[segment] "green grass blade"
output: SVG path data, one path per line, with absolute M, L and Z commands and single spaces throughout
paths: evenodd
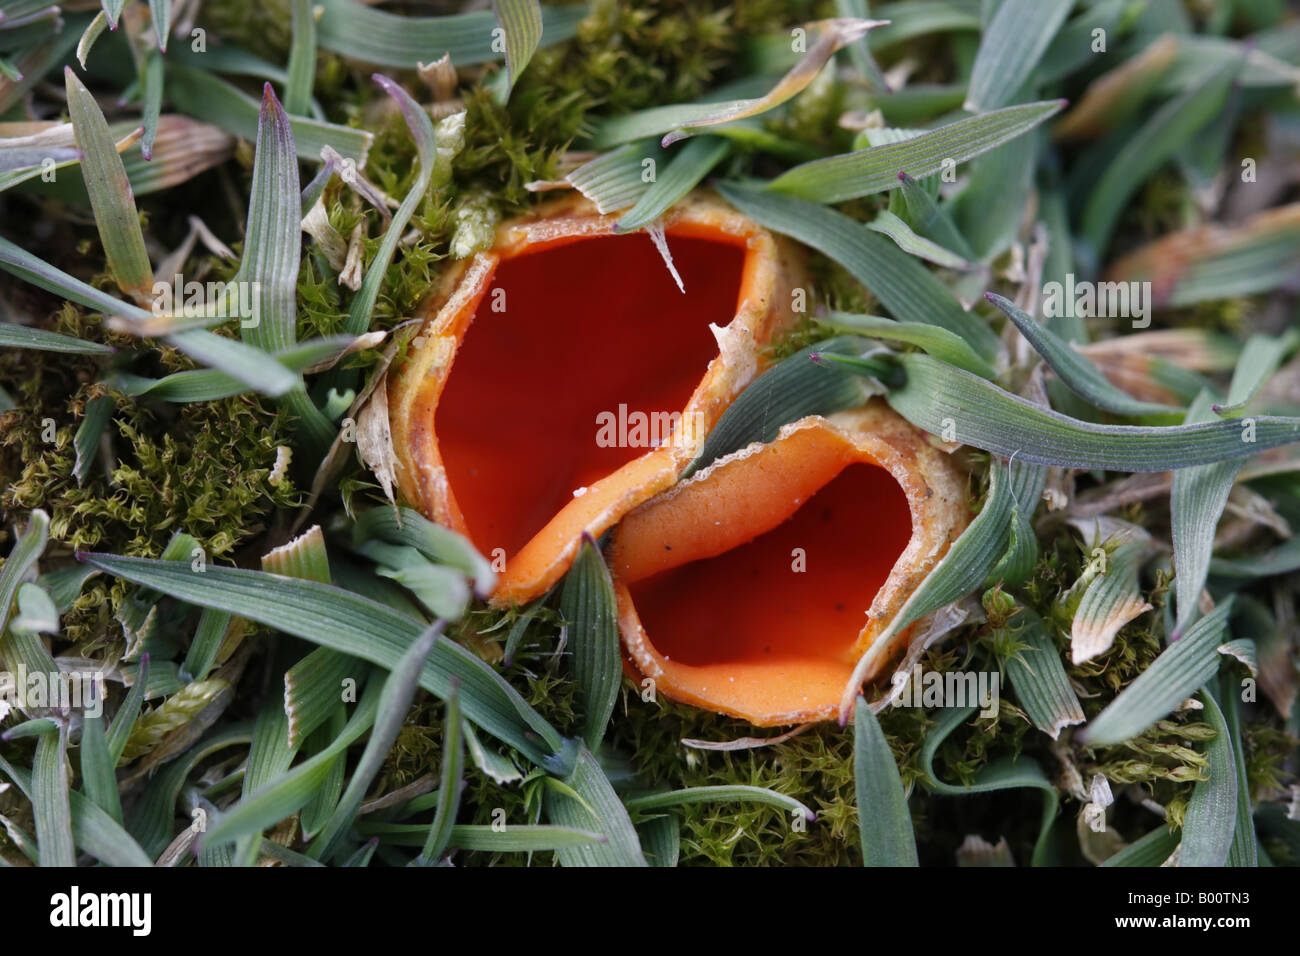
M 48 541 L 50 520 L 46 512 L 37 508 L 30 513 L 26 529 L 16 542 L 0 569 L 0 649 L 4 649 L 3 636 L 9 623 L 11 611 L 21 583 L 25 575 L 41 556 Z
M 876 718 L 864 698 L 858 696 L 855 708 L 854 751 L 854 773 L 861 847 L 865 866 L 918 866 L 914 831 L 901 778 L 893 754 Z
M 946 210 L 940 207 L 931 193 L 913 177 L 905 173 L 899 173 L 899 179 L 907 210 L 907 216 L 917 233 L 934 241 L 945 248 L 950 249 L 967 261 L 973 261 L 976 257 L 967 239 L 957 228 Z
M 317 0 L 316 5 L 324 11 L 319 23 L 318 43 L 323 48 L 366 63 L 414 70 L 418 63 L 429 63 L 446 52 L 457 68 L 502 60 L 503 51 L 494 47 L 494 30 L 498 25 L 496 15 L 486 10 L 440 17 L 412 17 L 396 15 L 350 0 Z M 548 46 L 574 37 L 579 23 L 590 13 L 585 4 L 542 6 L 541 36 Z
M 109 266 L 122 290 L 141 299 L 149 298 L 153 285 L 153 272 L 146 250 L 132 191 L 120 156 L 103 114 L 94 98 L 69 67 L 65 67 L 64 74 L 69 113 L 82 157 L 81 166 L 100 238 Z
M 718 188 L 733 205 L 765 227 L 794 238 L 834 259 L 865 285 L 899 321 L 937 325 L 964 338 L 986 360 L 998 354 L 998 339 L 983 320 L 965 310 L 950 289 L 916 260 L 887 240 L 846 216 L 817 204 L 769 192 L 759 192 L 723 183 Z
M 506 65 L 508 73 L 508 85 L 511 90 L 517 83 L 541 40 L 543 33 L 542 10 L 538 0 L 492 0 L 492 8 L 500 27 L 504 32 Z
M 509 825 L 503 830 L 490 825 L 460 825 L 451 830 L 450 845 L 461 850 L 493 853 L 558 851 L 563 854 L 571 853 L 578 849 L 600 844 L 605 838 L 600 833 L 563 826 L 541 825 Z M 365 823 L 356 827 L 360 834 L 377 836 L 381 842 L 410 846 L 422 846 L 428 827 L 422 824 L 401 824 Z
M 1020 704 L 1035 726 L 1055 740 L 1065 727 L 1082 724 L 1085 718 L 1078 696 L 1070 682 L 1060 655 L 1042 620 L 1031 608 L 1021 608 L 1017 621 L 1020 627 L 1015 640 L 1025 646 L 1005 660 L 1005 671 Z
M 1171 406 L 1137 400 L 1113 386 L 1089 360 L 1006 298 L 991 292 L 984 297 L 1011 320 L 1034 349 L 1052 369 L 1066 386 L 1094 407 L 1120 415 L 1131 416 L 1159 416 L 1178 421 L 1184 415 L 1183 410 Z
M 776 807 L 788 813 L 797 813 L 809 822 L 815 821 L 815 815 L 811 809 L 796 799 L 768 788 L 742 785 L 694 786 L 672 791 L 629 796 L 623 801 L 627 811 L 643 813 L 674 807 L 704 803 L 733 802 L 748 802 Z
M 1216 731 L 1216 736 L 1205 745 L 1210 776 L 1194 785 L 1184 820 L 1178 863 L 1179 867 L 1219 867 L 1225 864 L 1232 844 L 1237 820 L 1237 770 L 1233 744 L 1227 724 L 1213 694 L 1203 691 L 1199 696 L 1204 705 L 1204 718 Z
M 933 762 L 939 747 L 957 727 L 965 723 L 975 711 L 974 707 L 948 709 L 940 712 L 937 722 L 930 728 L 922 744 L 919 762 L 928 786 L 937 793 L 952 796 L 992 792 L 1006 789 L 1033 788 L 1043 791 L 1043 810 L 1039 834 L 1033 853 L 1033 865 L 1046 865 L 1050 853 L 1049 834 L 1059 806 L 1058 792 L 1035 761 L 1023 757 L 1018 760 L 1001 759 L 991 762 L 978 772 L 973 782 L 967 786 L 954 786 L 941 781 L 934 775 Z
M 1232 842 L 1226 862 L 1228 866 L 1253 867 L 1260 865 L 1258 838 L 1254 822 L 1250 782 L 1246 769 L 1244 743 L 1241 726 L 1238 697 L 1239 687 L 1229 671 L 1224 672 L 1222 680 L 1222 710 L 1234 758 L 1234 770 L 1237 782 L 1236 820 Z
M 851 336 L 841 336 L 806 347 L 772 366 L 747 386 L 726 410 L 709 434 L 698 456 L 681 475 L 683 480 L 720 458 L 756 442 L 770 442 L 784 425 L 812 414 L 825 415 L 862 404 L 870 394 L 857 376 L 834 367 L 823 367 L 810 360 L 814 354 L 856 356 L 861 350 L 861 341 Z
M 603 842 L 563 848 L 556 852 L 563 866 L 647 866 L 636 831 L 626 809 L 613 789 L 595 757 L 584 747 L 579 753 L 572 772 L 564 782 L 578 797 L 573 796 L 558 789 L 547 789 L 545 796 L 545 810 L 552 823 L 562 827 L 600 834 Z
M 75 851 L 71 823 L 71 810 L 65 762 L 67 737 L 65 725 L 59 723 L 54 729 L 40 735 L 37 742 L 32 773 L 32 805 L 40 863 L 42 867 L 71 867 L 75 865 Z
M 73 470 L 73 474 L 79 486 L 83 484 L 90 471 L 102 434 L 116 406 L 112 397 L 100 395 L 86 403 L 84 417 L 74 436 L 74 446 L 76 454 Z
M 89 714 L 95 708 L 87 706 L 79 750 L 82 787 L 85 797 L 100 808 L 120 825 L 123 820 L 117 781 L 115 775 L 115 761 L 108 746 L 105 728 L 105 719 L 102 712 L 93 717 Z M 98 695 L 98 689 L 91 692 Z
M 1230 598 L 1190 627 L 1178 641 L 1170 645 L 1096 717 L 1075 738 L 1093 747 L 1120 743 L 1135 736 L 1174 710 L 1178 704 L 1192 694 L 1219 670 L 1221 656 L 1217 649 L 1223 641 L 1227 618 L 1234 601 Z
M 259 119 L 244 250 L 237 280 L 253 283 L 256 323 L 241 322 L 243 339 L 268 353 L 287 348 L 296 342 L 296 289 L 300 262 L 301 236 L 300 184 L 293 135 L 288 118 L 269 84 L 265 83 Z
M 1080 232 L 1094 258 L 1098 260 L 1104 255 L 1116 223 L 1132 196 L 1145 181 L 1219 113 L 1225 103 L 1241 64 L 1237 62 L 1223 67 L 1165 104 L 1153 115 L 1140 124 L 1133 135 L 1125 140 L 1099 179 L 1089 191 L 1082 215 Z
M 567 175 L 565 180 L 595 204 L 599 212 L 606 214 L 633 207 L 648 193 L 654 172 L 665 162 L 667 154 L 654 140 L 644 139 L 626 144 L 582 165 Z
M 1020 461 L 1074 468 L 1143 472 L 1161 471 L 1242 458 L 1270 448 L 1300 441 L 1300 419 L 1274 417 L 1166 427 L 1096 425 L 1050 411 L 1011 394 L 989 382 L 918 352 L 898 358 L 908 377 L 904 385 L 889 392 L 888 399 L 893 408 L 918 427 L 937 435 L 944 434 L 946 421 L 955 429 L 955 440 L 1009 458 L 1015 455 Z
M 252 727 L 247 721 L 210 731 L 184 753 L 162 766 L 149 782 L 128 815 L 128 831 L 147 855 L 156 859 L 171 842 L 177 801 L 185 781 L 199 763 L 216 753 L 232 746 L 245 746 L 251 743 Z M 206 830 L 207 818 L 196 816 L 192 824 Z
M 888 210 L 882 210 L 875 219 L 866 224 L 868 228 L 889 238 L 904 251 L 911 255 L 942 267 L 957 270 L 966 270 L 971 268 L 971 263 L 967 260 L 927 238 L 920 236 L 901 218 Z
M 965 108 L 973 112 L 983 112 L 999 108 L 1014 99 L 1048 49 L 1074 4 L 1072 0 L 1004 0 L 983 33 L 971 75 Z
M 1162 825 L 1151 831 L 1124 849 L 1105 860 L 1101 865 L 1105 867 L 1159 867 L 1173 852 L 1179 843 L 1179 837 L 1168 825 Z
M 700 136 L 688 143 L 676 153 L 661 174 L 640 196 L 635 206 L 620 219 L 615 228 L 619 232 L 630 232 L 654 222 L 673 205 L 689 193 L 730 152 L 731 144 L 724 138 L 713 136 Z
M 919 179 L 938 173 L 951 164 L 965 162 L 1022 135 L 1062 109 L 1065 101 L 1053 100 L 1026 104 L 960 120 L 900 142 L 860 150 L 802 164 L 775 178 L 764 188 L 799 199 L 830 204 L 895 189 L 901 187 L 900 172 Z
M 656 107 L 605 121 L 592 139 L 599 149 L 635 139 L 665 134 L 660 143 L 666 147 L 693 134 L 690 130 L 728 123 L 760 115 L 786 102 L 807 88 L 837 51 L 859 40 L 882 22 L 870 20 L 830 19 L 806 24 L 804 28 L 809 42 L 803 55 L 776 84 L 757 97 Z
M 342 796 L 325 825 L 311 842 L 306 854 L 313 860 L 327 860 L 348 828 L 352 824 L 374 778 L 381 768 L 404 723 L 417 688 L 423 663 L 439 638 L 443 627 L 439 623 L 426 630 L 403 656 L 385 681 L 375 721 L 365 748 Z
M 431 865 L 440 859 L 451 842 L 460 803 L 463 784 L 464 746 L 458 693 L 453 690 L 446 703 L 440 784 L 434 819 L 430 827 L 421 855 L 421 860 L 427 865 Z
M 170 30 L 171 0 L 148 0 L 154 31 L 160 49 L 164 54 L 167 49 L 167 43 Z
M 203 70 L 173 62 L 168 59 L 166 80 L 168 98 L 177 110 L 218 127 L 233 135 L 252 141 L 257 139 L 260 110 L 259 102 L 227 82 Z M 364 167 L 373 136 L 370 132 L 293 115 L 289 121 L 298 158 L 308 162 L 319 162 L 322 148 L 328 145 L 345 158 L 351 159 L 360 167 Z
M 316 26 L 312 0 L 293 0 L 292 13 L 292 41 L 290 50 L 284 98 L 284 106 L 286 113 L 294 115 L 305 115 L 309 112 L 316 69 Z
M 419 158 L 419 174 L 388 226 L 379 249 L 367 270 L 361 287 L 353 299 L 344 329 L 355 336 L 369 330 L 372 312 L 385 276 L 398 244 L 415 209 L 423 200 L 432 180 L 437 144 L 433 126 L 428 113 L 397 84 L 385 76 L 376 74 L 371 78 L 396 101 L 416 145 Z
M 586 534 L 576 559 L 565 577 L 559 605 L 566 627 L 572 654 L 572 668 L 582 696 L 584 717 L 584 738 L 589 748 L 596 749 L 603 738 L 615 705 L 622 679 L 622 664 L 618 632 L 616 602 L 610 573 L 594 541 Z
M 233 616 L 224 612 L 207 609 L 203 609 L 196 630 L 181 668 L 182 679 L 189 682 L 200 681 L 207 679 L 233 620 Z
M 83 552 L 81 559 L 113 575 L 158 589 L 178 599 L 245 617 L 320 645 L 331 647 L 391 669 L 424 627 L 421 622 L 354 593 L 329 585 L 283 578 L 261 572 L 210 566 L 201 574 L 190 572 L 188 564 Z M 440 642 L 425 664 L 420 685 L 443 700 L 450 693 L 452 676 L 461 679 L 462 706 L 468 719 L 539 764 L 549 759 L 537 738 L 555 754 L 561 747 L 561 737 L 494 670 L 472 653 L 450 642 Z
M 899 322 L 882 317 L 832 312 L 816 321 L 836 331 L 916 346 L 938 359 L 985 378 L 992 379 L 996 377 L 996 370 L 969 346 L 965 340 L 944 328 L 938 326 L 912 322 Z M 820 349 L 816 354 L 823 354 Z
M 665 815 L 646 820 L 638 825 L 638 831 L 643 850 L 649 864 L 656 867 L 676 867 L 680 858 L 681 824 L 677 817 L 670 815 Z
M 97 355 L 109 355 L 117 351 L 112 347 L 98 343 L 88 342 L 70 336 L 16 324 L 0 322 L 0 347 L 11 348 L 24 348 L 68 354 Z
M 114 767 L 119 764 L 135 723 L 140 713 L 146 694 L 150 669 L 150 654 L 142 653 L 134 683 L 115 715 L 107 733 L 107 742 L 110 756 Z
M 68 800 L 72 837 L 75 845 L 107 865 L 123 867 L 148 867 L 153 863 L 136 842 L 116 822 L 97 806 L 75 791 L 70 791 Z M 7 775 L 33 803 L 33 775 L 24 769 L 15 768 L 0 756 L 0 771 Z
M 1199 600 L 1209 573 L 1216 530 L 1235 480 L 1246 462 L 1239 460 L 1210 464 L 1176 471 L 1173 476 L 1170 498 L 1170 519 L 1175 571 L 1175 594 L 1177 614 L 1173 634 L 1175 641 L 1199 613 Z M 1186 423 L 1195 424 L 1214 420 L 1209 393 L 1203 390 L 1187 412 Z
M 464 536 L 431 522 L 417 511 L 406 507 L 379 507 L 369 509 L 358 516 L 352 530 L 353 545 L 358 548 L 370 539 L 378 539 L 399 545 L 413 547 L 431 561 L 459 569 L 475 582 L 475 590 L 479 597 L 486 598 L 495 589 L 496 575 L 490 564 Z
M 308 802 L 314 793 L 325 781 L 336 759 L 353 743 L 373 725 L 377 712 L 382 688 L 378 681 L 372 681 L 362 695 L 342 734 L 325 749 L 287 772 L 274 776 L 264 773 L 256 774 L 260 782 L 251 788 L 246 774 L 244 795 L 240 801 L 217 818 L 200 840 L 204 847 L 255 837 L 265 829 L 288 817 Z M 253 773 L 258 739 L 258 728 L 254 728 L 253 751 L 249 758 L 249 772 Z
M 142 156 L 147 161 L 151 162 L 159 125 L 163 96 L 164 74 L 164 66 L 161 53 L 152 50 L 146 57 L 144 66 L 142 116 L 141 120 L 144 130 L 140 145 Z

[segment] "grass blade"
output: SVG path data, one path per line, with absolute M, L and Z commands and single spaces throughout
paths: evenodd
M 733 205 L 765 227 L 794 238 L 834 259 L 871 290 L 898 321 L 937 325 L 962 337 L 981 357 L 992 358 L 1000 348 L 996 337 L 983 320 L 963 309 L 953 292 L 916 260 L 887 240 L 846 216 L 817 204 L 768 192 L 758 192 L 723 183 L 718 188 Z
M 317 30 L 312 0 L 293 0 L 292 13 L 292 42 L 290 50 L 284 98 L 284 110 L 293 115 L 305 115 L 309 113 L 316 68 L 316 34 Z
M 416 691 L 423 663 L 442 633 L 441 622 L 428 629 L 414 642 L 386 679 L 369 739 L 344 792 L 325 825 L 308 846 L 307 855 L 314 860 L 327 860 L 348 828 L 352 824 L 374 778 L 381 768 L 404 723 Z
M 540 42 L 543 32 L 542 10 L 538 0 L 492 0 L 492 9 L 504 33 L 506 66 L 508 73 L 508 88 L 513 89 Z
M 1175 641 L 1199 613 L 1199 600 L 1208 575 L 1213 554 L 1215 532 L 1233 485 L 1245 462 L 1238 460 L 1215 463 L 1176 471 L 1173 476 L 1170 497 L 1170 523 L 1176 575 L 1174 583 L 1177 614 L 1173 634 Z M 1186 422 L 1192 424 L 1214 420 L 1209 393 L 1203 390 L 1188 411 Z
M 828 414 L 862 404 L 870 395 L 858 376 L 835 367 L 823 367 L 810 360 L 814 354 L 855 356 L 861 350 L 859 340 L 849 336 L 841 336 L 806 347 L 772 366 L 745 388 L 726 410 L 709 434 L 698 456 L 682 473 L 682 481 L 719 458 L 757 442 L 770 442 L 784 425 L 812 414 Z
M 914 831 L 901 778 L 891 749 L 875 716 L 863 698 L 858 697 L 855 709 L 854 750 L 854 769 L 861 846 L 864 866 L 918 866 Z
M 424 628 L 421 622 L 354 593 L 329 585 L 283 578 L 261 572 L 210 566 L 201 574 L 190 572 L 188 564 L 83 552 L 81 559 L 111 574 L 158 589 L 178 599 L 245 617 L 320 645 L 334 648 L 391 669 Z M 491 735 L 513 746 L 535 763 L 547 761 L 548 753 L 538 747 L 538 736 L 552 754 L 560 749 L 561 737 L 497 673 L 475 655 L 451 642 L 439 642 L 422 671 L 421 686 L 443 700 L 450 693 L 452 676 L 459 678 L 465 716 Z
M 411 17 L 392 14 L 349 0 L 317 0 L 316 6 L 324 9 L 318 27 L 318 42 L 322 48 L 371 64 L 408 69 L 447 53 L 455 65 L 461 67 L 501 60 L 503 54 L 493 47 L 497 17 L 487 10 L 441 17 Z M 590 12 L 584 4 L 541 7 L 542 35 L 547 46 L 569 39 L 576 35 L 578 25 Z
M 591 749 L 596 749 L 603 738 L 616 702 L 622 678 L 622 665 L 618 632 L 616 603 L 610 573 L 593 539 L 586 534 L 578 555 L 565 578 L 560 600 L 560 611 L 565 621 L 572 654 L 572 669 L 582 695 L 584 711 L 584 738 Z
M 237 280 L 253 284 L 256 306 L 256 323 L 241 322 L 244 340 L 270 353 L 291 346 L 296 342 L 296 294 L 301 244 L 298 165 L 289 120 L 269 84 L 265 83 L 258 125 L 252 187 L 249 203 L 245 245 Z
M 761 804 L 776 807 L 787 812 L 800 814 L 808 823 L 816 820 L 813 811 L 800 801 L 779 792 L 763 787 L 735 785 L 689 787 L 673 791 L 630 796 L 623 801 L 627 811 L 642 813 L 691 804 L 741 801 Z
M 1190 627 L 1181 639 L 1169 646 L 1095 718 L 1076 735 L 1076 739 L 1095 747 L 1121 743 L 1138 734 L 1174 710 L 1177 705 L 1193 693 L 1219 670 L 1221 656 L 1217 649 L 1221 643 L 1234 599 L 1230 598 Z
M 1105 867 L 1159 867 L 1165 862 L 1178 846 L 1179 838 L 1169 826 L 1163 825 L 1151 831 L 1124 849 L 1104 861 L 1101 865 Z
M 955 427 L 955 440 L 1008 458 L 1015 456 L 1021 461 L 1075 468 L 1144 472 L 1169 470 L 1247 457 L 1269 448 L 1300 441 L 1300 419 L 1274 417 L 1166 427 L 1096 425 L 1053 412 L 1011 394 L 989 382 L 918 352 L 899 357 L 908 381 L 887 394 L 891 406 L 916 426 L 937 435 L 943 434 L 946 420 Z
M 110 346 L 89 342 L 70 336 L 15 324 L 0 322 L 0 346 L 7 348 L 24 348 L 68 354 L 99 355 L 113 354 L 116 350 Z
M 962 163 L 989 151 L 1025 133 L 1062 109 L 1066 101 L 1052 100 L 1016 106 L 960 120 L 900 142 L 860 150 L 802 164 L 775 178 L 764 188 L 796 198 L 830 204 L 894 189 L 901 187 L 900 172 L 919 179 L 938 173 L 953 163 Z
M 1094 407 L 1120 415 L 1141 416 L 1182 417 L 1182 410 L 1171 406 L 1134 399 L 1111 384 L 1093 363 L 1006 298 L 991 292 L 984 297 L 1012 320 L 1034 349 L 1052 369 L 1066 386 Z
M 763 96 L 708 103 L 682 104 L 653 108 L 607 120 L 593 138 L 595 146 L 602 148 L 636 139 L 664 134 L 660 144 L 666 147 L 692 135 L 691 130 L 725 123 L 762 114 L 788 101 L 808 86 L 837 51 L 865 36 L 871 29 L 881 25 L 881 21 L 842 19 L 814 21 L 801 28 L 812 42 L 798 62 Z
M 85 797 L 108 814 L 116 823 L 121 824 L 123 820 L 117 781 L 115 775 L 115 761 L 109 749 L 101 707 L 95 708 L 88 703 L 82 733 L 79 752 L 82 787 Z M 98 696 L 101 692 L 95 681 L 90 681 L 91 693 Z M 94 716 L 90 715 L 96 708 L 101 712 Z
M 55 728 L 40 735 L 36 746 L 32 774 L 32 803 L 40 867 L 71 867 L 75 865 L 75 851 L 71 823 L 71 808 L 65 763 L 67 736 L 66 726 L 60 722 Z
M 148 867 L 153 863 L 136 842 L 116 822 L 97 806 L 75 791 L 67 793 L 69 813 L 64 819 L 70 819 L 72 836 L 75 845 L 107 865 L 123 867 Z M 24 769 L 15 768 L 0 756 L 0 768 L 31 801 L 33 797 L 33 775 Z
M 1213 694 L 1203 690 L 1199 696 L 1204 705 L 1204 718 L 1218 733 L 1206 745 L 1210 776 L 1194 785 L 1184 820 L 1178 863 L 1179 867 L 1219 867 L 1225 864 L 1232 844 L 1237 820 L 1237 767 L 1228 726 Z
M 141 656 L 134 683 L 114 717 L 107 735 L 107 743 L 112 764 L 115 768 L 120 762 L 135 723 L 140 713 L 146 694 L 150 669 L 150 655 L 144 652 Z
M 1035 726 L 1054 740 L 1065 727 L 1082 724 L 1085 718 L 1079 699 L 1067 675 L 1060 655 L 1042 620 L 1032 609 L 1022 607 L 1019 615 L 1022 625 L 1016 636 L 1017 643 L 1026 645 L 1005 661 L 1005 669 L 1020 704 Z
M 1142 123 L 1117 152 L 1098 181 L 1091 188 L 1082 215 L 1080 231 L 1096 261 L 1103 256 L 1118 218 L 1139 186 L 1221 111 L 1240 67 L 1238 62 L 1223 67 L 1165 104 L 1153 115 Z
M 209 123 L 235 136 L 252 141 L 256 141 L 260 114 L 259 102 L 232 85 L 206 71 L 168 61 L 166 78 L 168 97 L 177 110 Z M 297 154 L 302 161 L 319 162 L 322 148 L 329 145 L 345 158 L 352 159 L 359 168 L 364 166 L 373 135 L 369 132 L 294 115 L 289 121 Z
M 434 819 L 431 825 L 420 857 L 426 865 L 431 865 L 441 858 L 451 841 L 458 812 L 463 785 L 464 747 L 458 694 L 454 688 L 447 700 L 444 721 L 443 751 L 439 793 Z
M 37 509 L 30 512 L 26 529 L 16 542 L 0 569 L 0 649 L 5 649 L 4 637 L 16 595 L 25 575 L 41 556 L 48 541 L 50 518 L 43 510 Z
M 975 707 L 949 708 L 940 712 L 937 722 L 928 731 L 922 745 L 919 762 L 928 786 L 939 794 L 955 796 L 1029 787 L 1043 791 L 1043 810 L 1040 831 L 1033 853 L 1033 865 L 1038 866 L 1047 864 L 1051 828 L 1059 806 L 1058 792 L 1035 761 L 1023 757 L 1015 761 L 1002 759 L 991 762 L 978 772 L 973 782 L 967 786 L 954 786 L 941 781 L 934 775 L 933 762 L 939 747 L 957 727 L 965 723 L 976 711 Z
M 601 214 L 612 213 L 638 204 L 651 188 L 649 176 L 662 164 L 666 156 L 664 151 L 656 142 L 646 139 L 626 144 L 587 163 L 569 173 L 564 179 L 593 203 Z
M 965 107 L 968 111 L 981 112 L 996 109 L 1013 100 L 1042 58 L 1074 5 L 1073 0 L 1004 0 L 983 33 L 971 75 Z
M 640 846 L 639 839 L 626 809 L 596 759 L 584 746 L 578 754 L 573 770 L 565 780 L 566 789 L 576 793 L 576 797 L 560 789 L 548 788 L 545 795 L 545 809 L 549 819 L 557 826 L 601 834 L 602 842 L 570 847 L 558 850 L 557 855 L 562 866 L 598 866 L 643 867 L 648 865 Z
M 634 207 L 620 219 L 615 228 L 616 232 L 630 232 L 654 222 L 673 205 L 689 193 L 730 152 L 731 144 L 727 139 L 713 136 L 701 136 L 686 144 L 672 159 L 659 177 L 641 194 Z
M 916 346 L 938 359 L 982 377 L 992 379 L 996 377 L 996 370 L 969 346 L 965 340 L 944 328 L 937 326 L 911 322 L 898 322 L 883 317 L 832 312 L 828 315 L 817 319 L 819 323 L 837 331 Z M 819 348 L 815 354 L 824 355 Z
M 344 330 L 357 336 L 368 330 L 374 305 L 398 244 L 418 204 L 422 202 L 432 180 L 437 145 L 433 126 L 427 112 L 397 84 L 385 76 L 376 74 L 371 78 L 396 101 L 416 145 L 419 158 L 419 174 L 388 226 L 380 246 L 350 307 Z
M 64 74 L 69 113 L 82 157 L 81 166 L 100 238 L 109 266 L 122 290 L 144 301 L 150 297 L 153 284 L 153 273 L 146 250 L 132 191 L 120 156 L 103 114 L 94 98 L 69 67 L 65 67 Z

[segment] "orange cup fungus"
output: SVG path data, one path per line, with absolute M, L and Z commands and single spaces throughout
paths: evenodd
M 791 422 L 770 442 L 739 449 L 677 484 L 723 411 L 766 366 L 765 348 L 794 326 L 795 255 L 768 232 L 714 198 L 699 193 L 670 210 L 662 223 L 684 295 L 649 235 L 614 233 L 616 220 L 576 196 L 499 227 L 493 246 L 458 265 L 441 286 L 425 324 L 389 381 L 389 413 L 400 488 L 428 517 L 467 536 L 483 554 L 506 561 L 491 602 L 502 607 L 544 595 L 568 570 L 584 537 L 614 529 L 608 548 L 627 667 L 667 697 L 769 726 L 832 718 L 856 663 L 969 521 L 963 476 L 927 438 L 877 399 L 856 410 Z
M 609 550 L 625 654 L 632 667 L 672 699 L 743 718 L 762 727 L 833 718 L 856 663 L 968 523 L 965 480 L 947 456 L 933 447 L 921 433 L 877 399 L 864 407 L 823 418 L 814 415 L 785 426 L 771 443 L 751 445 L 723 458 L 629 514 L 614 531 Z
M 764 347 L 795 322 L 791 295 L 794 283 L 773 236 L 716 199 L 699 196 L 677 205 L 662 221 L 669 249 L 685 288 L 682 293 L 648 234 L 615 235 L 616 215 L 601 215 L 585 199 L 570 198 L 498 228 L 494 246 L 467 259 L 441 287 L 431 315 L 389 386 L 390 421 L 401 493 L 433 520 L 463 533 L 487 556 L 506 561 L 491 601 L 498 606 L 525 602 L 544 593 L 564 576 L 586 532 L 598 537 L 634 507 L 672 485 L 726 407 L 764 366 Z

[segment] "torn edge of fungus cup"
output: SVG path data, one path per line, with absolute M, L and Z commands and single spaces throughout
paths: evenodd
M 797 326 L 793 296 L 803 277 L 801 252 L 703 191 L 676 205 L 660 222 L 682 289 L 647 233 L 616 234 L 617 214 L 600 214 L 586 198 L 568 197 L 498 227 L 493 246 L 460 263 L 440 286 L 404 361 L 389 374 L 389 410 L 400 492 L 431 519 L 464 534 L 501 572 L 492 605 L 520 605 L 545 593 L 566 573 L 584 536 L 612 533 L 608 553 L 616 590 L 626 666 L 671 699 L 771 726 L 831 719 L 856 662 L 969 522 L 965 474 L 927 436 L 876 399 L 854 410 L 791 422 L 772 441 L 738 450 L 678 483 L 723 412 L 768 364 L 769 347 Z M 910 628 L 894 637 L 881 662 L 906 643 Z

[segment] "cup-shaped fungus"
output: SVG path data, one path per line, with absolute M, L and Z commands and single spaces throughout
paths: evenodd
M 969 518 L 964 477 L 947 456 L 878 399 L 863 407 L 825 417 L 811 416 L 785 426 L 771 443 L 751 445 L 721 459 L 630 513 L 615 529 L 608 548 L 625 656 L 632 668 L 668 698 L 771 726 L 832 718 L 857 662 L 966 525 Z
M 447 278 L 432 304 L 434 310 L 389 383 L 389 412 L 400 489 L 427 517 L 466 535 L 485 555 L 506 561 L 492 603 L 522 603 L 549 590 L 570 567 L 584 532 L 599 536 L 632 509 L 672 485 L 729 403 L 764 366 L 763 352 L 772 339 L 795 322 L 788 254 L 779 255 L 776 238 L 717 200 L 700 195 L 678 205 L 662 220 L 667 246 L 682 289 L 649 234 L 615 234 L 616 216 L 599 214 L 585 199 L 568 199 L 498 228 L 493 247 L 468 259 Z

